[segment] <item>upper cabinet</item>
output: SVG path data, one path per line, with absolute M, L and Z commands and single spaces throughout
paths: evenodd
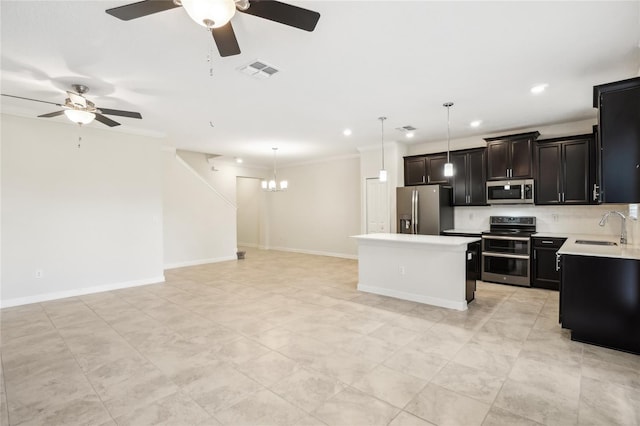
M 404 157 L 404 182 L 405 186 L 410 186 L 417 185 L 426 184 L 426 164 L 424 156 L 419 156 L 415 157 Z
M 539 135 L 539 132 L 534 132 L 489 138 L 484 138 L 487 143 L 487 180 L 496 180 L 530 178 L 533 178 L 533 143 Z
M 640 77 L 630 79 L 602 85 L 594 86 L 593 106 L 598 108 L 598 123 L 599 171 L 601 187 L 601 201 L 607 203 L 640 203 Z
M 535 145 L 536 159 L 536 204 L 588 204 L 595 201 L 592 195 L 592 160 L 593 135 L 581 135 L 568 137 L 537 141 Z
M 444 165 L 447 161 L 447 157 L 446 153 L 434 154 L 415 156 L 404 157 L 404 180 L 405 186 L 421 185 L 426 184 L 449 184 L 448 178 L 444 176 Z
M 452 177 L 453 195 L 453 206 L 471 206 L 486 205 L 486 148 L 458 151 L 451 152 L 451 161 L 454 167 L 454 176 Z

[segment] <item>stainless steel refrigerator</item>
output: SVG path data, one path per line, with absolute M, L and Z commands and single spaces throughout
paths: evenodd
M 421 186 L 398 187 L 396 192 L 397 210 L 397 233 L 432 235 L 440 235 L 443 230 L 454 228 L 454 216 L 452 204 L 452 188 L 438 185 L 423 185 Z

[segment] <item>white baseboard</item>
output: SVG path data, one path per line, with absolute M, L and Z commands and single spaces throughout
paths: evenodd
M 236 260 L 238 255 L 234 255 L 232 256 L 227 256 L 216 258 L 201 259 L 197 260 L 190 261 L 176 262 L 163 265 L 165 270 L 191 266 L 204 265 L 202 264 L 216 263 L 225 261 Z
M 76 289 L 57 292 L 47 293 L 32 296 L 17 298 L 2 300 L 0 302 L 0 307 L 5 308 L 30 304 L 72 297 L 115 290 L 146 285 L 159 283 L 163 283 L 165 279 L 164 275 L 158 277 L 124 282 Z
M 360 291 L 406 300 L 432 305 L 462 311 L 467 310 L 467 301 L 459 302 L 433 297 L 410 293 L 378 287 L 365 285 L 358 283 L 357 288 Z
M 319 251 L 301 249 L 284 247 L 268 247 L 269 250 L 274 250 L 290 252 L 306 254 L 341 258 L 357 260 L 359 256 L 350 254 Z

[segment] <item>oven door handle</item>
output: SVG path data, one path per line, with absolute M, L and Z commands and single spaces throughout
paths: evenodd
M 525 241 L 529 241 L 530 239 L 529 237 L 525 237 L 507 236 L 487 235 L 483 235 L 482 238 L 485 239 L 506 240 Z
M 500 253 L 486 252 L 482 252 L 483 256 L 494 257 L 508 258 L 521 259 L 526 260 L 530 258 L 528 255 L 522 255 L 508 254 Z

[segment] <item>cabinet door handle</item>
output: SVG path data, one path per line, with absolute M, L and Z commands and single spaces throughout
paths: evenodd
M 425 183 L 425 177 L 423 174 L 422 178 L 421 183 Z
M 596 184 L 594 184 L 593 187 L 593 201 L 598 201 L 599 196 L 598 189 L 599 191 L 599 186 Z
M 427 178 L 427 183 L 430 183 L 430 175 L 428 175 Z
M 560 256 L 562 255 L 556 254 L 556 270 L 557 272 L 560 271 Z
M 564 204 L 565 200 L 565 194 L 563 191 L 562 196 L 562 201 Z
M 561 202 L 561 193 L 558 193 L 558 202 Z
M 553 244 L 553 241 L 542 240 L 541 243 L 544 244 Z

